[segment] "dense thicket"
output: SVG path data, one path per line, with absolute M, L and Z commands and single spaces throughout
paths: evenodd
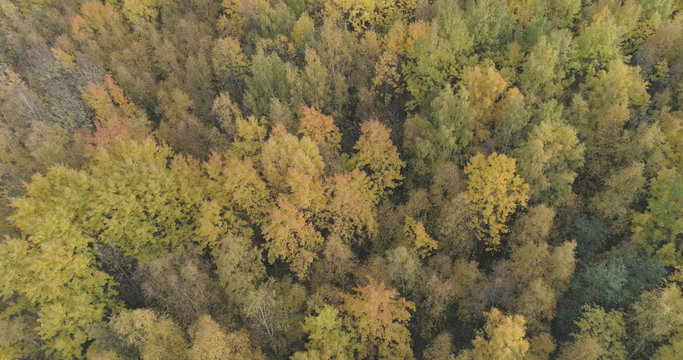
M 0 257 L 0 358 L 5 359 L 498 359 L 676 359 L 683 351 L 683 4 L 682 0 L 163 0 L 0 0 Z

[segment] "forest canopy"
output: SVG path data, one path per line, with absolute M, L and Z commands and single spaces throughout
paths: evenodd
M 0 359 L 414 359 L 437 360 L 529 359 L 678 359 L 683 347 L 683 0 L 673 0 L 0 0 Z

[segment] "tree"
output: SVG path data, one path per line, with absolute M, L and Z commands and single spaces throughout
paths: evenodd
M 164 118 L 159 127 L 158 133 L 161 139 L 166 142 L 176 151 L 187 153 L 199 158 L 203 155 L 207 153 L 210 145 L 207 129 L 191 111 L 195 104 L 188 94 L 179 88 L 173 88 L 171 91 L 161 90 L 157 93 L 158 106 L 156 110 Z
M 227 136 L 229 140 L 234 140 L 237 131 L 236 124 L 238 120 L 242 120 L 242 114 L 240 108 L 231 99 L 229 93 L 221 92 L 216 98 L 213 103 L 212 112 L 216 118 L 218 126 Z
M 138 309 L 138 310 L 123 312 L 112 318 L 109 325 L 114 332 L 128 343 L 134 346 L 138 349 L 140 358 L 146 360 L 158 360 L 171 358 L 186 359 L 188 346 L 184 338 L 182 330 L 170 319 L 162 316 L 159 316 L 149 309 Z
M 465 19 L 470 30 L 473 36 L 475 51 L 486 54 L 495 54 L 507 41 L 512 33 L 512 27 L 514 20 L 506 2 L 492 1 L 493 0 L 476 1 L 470 0 L 465 3 Z
M 600 359 L 604 352 L 597 340 L 590 337 L 579 339 L 563 347 L 559 355 L 558 359 L 563 360 L 573 360 L 577 359 L 588 360 L 596 360 Z
M 263 344 L 277 356 L 281 356 L 290 353 L 294 343 L 300 341 L 303 335 L 303 331 L 300 324 L 304 322 L 304 315 L 305 307 L 308 296 L 306 290 L 301 284 L 292 282 L 291 278 L 286 277 L 281 280 L 270 279 L 259 286 L 258 290 L 246 299 L 245 316 L 245 321 L 250 330 L 251 338 L 255 343 Z
M 110 75 L 106 75 L 104 81 L 104 86 L 97 84 L 89 83 L 83 92 L 83 99 L 89 107 L 95 111 L 95 118 L 99 127 L 105 128 L 112 132 L 116 133 L 116 137 L 108 140 L 118 141 L 132 139 L 141 140 L 149 135 L 149 124 L 147 119 L 143 112 L 138 109 L 135 104 L 125 97 L 123 91 L 116 83 Z M 99 146 L 105 146 L 105 144 L 95 142 Z M 99 140 L 95 136 L 93 140 Z
M 648 95 L 645 88 L 646 84 L 640 77 L 635 69 L 631 68 L 619 61 L 610 64 L 608 71 L 601 70 L 593 77 L 587 81 L 586 86 L 587 102 L 580 98 L 574 98 L 572 121 L 577 130 L 581 141 L 586 144 L 585 159 L 585 165 L 582 176 L 588 180 L 588 190 L 593 190 L 598 187 L 599 179 L 604 178 L 609 171 L 614 168 L 624 167 L 630 164 L 627 157 L 628 149 L 633 144 L 623 129 L 637 108 L 648 105 Z
M 675 169 L 661 171 L 656 178 L 652 179 L 650 187 L 647 212 L 633 214 L 633 241 L 639 246 L 644 248 L 646 252 L 655 256 L 665 265 L 670 265 L 680 264 L 683 259 L 682 239 L 683 229 L 683 215 L 681 207 L 677 205 L 683 201 L 683 177 Z
M 262 230 L 266 240 L 265 247 L 268 252 L 268 259 L 271 264 L 277 259 L 281 259 L 289 263 L 291 271 L 296 274 L 298 278 L 302 279 L 306 278 L 310 264 L 317 258 L 317 254 L 322 248 L 323 238 L 311 224 L 306 221 L 303 215 L 297 208 L 284 198 L 280 197 L 271 209 L 267 220 L 264 224 Z
M 544 198 L 551 205 L 557 206 L 571 204 L 573 199 L 572 185 L 577 175 L 577 170 L 583 165 L 584 157 L 584 146 L 579 141 L 575 131 L 570 125 L 549 121 L 543 121 L 531 131 L 527 140 L 513 154 L 519 160 L 518 172 L 529 186 L 530 190 L 529 196 L 531 201 L 537 202 Z
M 570 227 L 569 233 L 568 235 L 577 242 L 577 247 L 576 251 L 577 257 L 584 260 L 589 258 L 593 255 L 599 253 L 602 247 L 613 234 L 612 230 L 603 222 L 599 218 L 592 216 L 581 215 L 576 218 Z
M 52 357 L 81 357 L 83 346 L 90 338 L 88 331 L 92 325 L 102 320 L 109 309 L 115 308 L 113 282 L 110 276 L 97 268 L 92 247 L 96 241 L 83 229 L 80 219 L 86 206 L 93 199 L 89 189 L 87 174 L 56 165 L 45 175 L 36 175 L 28 186 L 26 197 L 14 199 L 12 205 L 16 210 L 10 221 L 24 233 L 25 238 L 8 238 L 0 244 L 0 273 L 4 280 L 0 286 L 0 298 L 8 305 L 2 309 L 3 318 L 26 312 L 38 316 L 36 331 L 44 343 L 44 351 Z
M 341 151 L 341 134 L 336 126 L 332 117 L 325 115 L 314 108 L 303 106 L 300 114 L 297 135 L 310 138 L 317 143 L 319 147 L 328 146 L 333 150 Z
M 62 240 L 44 239 L 40 235 L 26 240 L 7 239 L 0 246 L 0 256 L 3 260 L 0 270 L 4 280 L 0 288 L 0 295 L 8 307 L 3 310 L 2 315 L 8 317 L 24 311 L 37 315 L 38 325 L 35 330 L 42 340 L 45 353 L 60 358 L 82 357 L 83 346 L 90 338 L 89 331 L 91 326 L 103 319 L 107 310 L 115 307 L 111 278 L 94 265 L 93 258 L 82 235 L 66 243 Z M 52 225 L 68 229 L 68 224 L 56 222 Z M 77 236 L 71 228 L 71 235 Z
M 270 138 L 263 147 L 262 153 L 263 175 L 272 189 L 281 191 L 285 188 L 288 171 L 291 167 L 302 173 L 309 175 L 314 178 L 318 178 L 323 174 L 324 164 L 316 143 L 310 137 L 305 137 L 298 139 L 293 135 L 289 134 L 281 123 L 277 123 L 271 131 Z
M 441 250 L 446 253 L 451 255 L 455 255 L 459 258 L 467 258 L 471 253 L 474 247 L 476 240 L 475 234 L 471 220 L 473 215 L 470 210 L 467 192 L 463 192 L 453 197 L 450 201 L 444 204 L 441 209 L 434 225 L 435 236 Z
M 513 225 L 510 234 L 510 244 L 513 246 L 520 246 L 527 243 L 541 244 L 546 242 L 556 214 L 554 210 L 542 204 L 528 208 L 528 212 L 520 216 Z
M 559 51 L 549 44 L 546 36 L 542 36 L 529 54 L 523 66 L 523 71 L 520 75 L 521 88 L 526 91 L 527 95 L 531 95 L 541 100 L 548 100 L 555 97 L 561 90 L 561 81 L 564 77 L 564 73 L 560 71 L 558 64 L 559 60 Z
M 442 89 L 443 85 L 459 75 L 461 66 L 467 63 L 467 57 L 473 52 L 473 39 L 467 27 L 461 10 L 453 0 L 447 0 L 439 7 L 430 26 L 417 24 L 409 28 L 409 34 L 413 30 L 410 36 L 412 45 L 408 52 L 409 60 L 403 70 L 407 90 L 412 97 L 405 105 L 407 110 L 411 110 L 429 103 L 435 94 L 431 93 L 432 89 Z
M 420 135 L 416 140 L 416 155 L 432 168 L 438 166 L 446 161 L 452 161 L 460 164 L 464 163 L 464 151 L 472 138 L 474 111 L 469 105 L 466 91 L 462 90 L 456 95 L 451 88 L 447 85 L 431 103 L 432 111 L 427 121 L 420 121 Z
M 261 48 L 252 58 L 251 69 L 251 77 L 247 77 L 245 81 L 247 88 L 244 97 L 244 104 L 255 116 L 263 116 L 267 114 L 271 97 L 284 101 L 289 98 L 290 85 L 286 76 L 286 65 L 277 54 L 265 54 Z
M 443 333 L 438 335 L 426 349 L 423 353 L 423 359 L 428 360 L 450 360 L 455 358 L 455 355 L 453 353 L 453 336 L 447 333 Z
M 584 304 L 594 304 L 608 310 L 616 308 L 624 308 L 636 301 L 640 293 L 645 290 L 649 290 L 656 286 L 665 274 L 665 269 L 658 262 L 652 262 L 646 258 L 619 257 L 615 256 L 593 263 L 580 268 L 572 278 L 569 289 L 558 302 L 558 327 L 568 331 L 571 327 L 571 323 L 580 315 L 581 309 Z
M 622 56 L 620 50 L 620 43 L 624 33 L 624 29 L 616 24 L 614 19 L 608 7 L 604 7 L 602 11 L 596 14 L 593 18 L 591 23 L 581 30 L 577 37 L 574 40 L 572 62 L 573 72 L 577 75 L 587 78 L 591 78 L 598 74 L 598 72 L 607 68 L 609 64 L 616 60 L 620 62 Z
M 316 316 L 307 316 L 303 325 L 303 329 L 308 335 L 308 340 L 305 345 L 307 352 L 296 352 L 291 358 L 293 360 L 316 359 L 327 360 L 337 360 L 353 358 L 357 345 L 353 332 L 344 328 L 342 324 L 342 320 L 339 316 L 339 311 L 335 308 L 327 305 L 318 311 Z
M 558 28 L 563 28 L 571 25 L 574 21 L 581 8 L 581 0 L 551 0 L 548 5 L 549 17 Z
M 467 92 L 469 104 L 474 111 L 474 117 L 472 123 L 473 137 L 473 141 L 478 144 L 489 138 L 493 128 L 497 123 L 498 119 L 494 115 L 496 108 L 496 102 L 503 94 L 508 85 L 506 81 L 495 68 L 493 64 L 484 62 L 483 66 L 477 65 L 472 68 L 467 68 L 462 75 L 462 80 L 460 84 Z
M 123 252 L 144 261 L 151 260 L 161 253 L 178 248 L 189 240 L 192 229 L 191 220 L 192 214 L 190 210 L 195 204 L 185 202 L 178 194 L 179 190 L 178 183 L 169 168 L 168 158 L 172 156 L 171 148 L 156 145 L 150 138 L 141 143 L 127 142 L 119 144 L 115 149 L 98 151 L 94 154 L 89 172 L 89 182 L 88 191 L 94 199 L 87 208 L 90 215 L 84 222 L 83 226 L 101 242 L 121 247 Z
M 230 155 L 241 159 L 244 158 L 249 157 L 253 158 L 256 163 L 260 163 L 260 151 L 264 144 L 267 132 L 266 122 L 264 118 L 257 118 L 253 116 L 250 116 L 246 119 L 236 118 L 235 123 L 236 133 L 235 140 L 231 145 L 229 152 Z
M 333 99 L 331 99 L 332 83 L 332 79 L 328 70 L 322 62 L 320 57 L 314 48 L 306 48 L 304 52 L 304 59 L 306 64 L 300 73 L 293 68 L 287 72 L 288 80 L 292 85 L 290 92 L 291 102 L 294 106 L 307 104 L 319 108 L 323 108 L 330 111 Z
M 0 320 L 0 350 L 7 359 L 17 359 L 24 358 L 39 357 L 40 349 L 39 337 L 31 327 L 35 324 L 30 317 L 24 316 L 18 316 L 13 318 Z
M 670 281 L 662 288 L 644 292 L 640 297 L 640 301 L 633 305 L 634 313 L 633 318 L 636 324 L 633 334 L 629 334 L 629 339 L 631 344 L 629 358 L 655 348 L 650 345 L 675 336 L 680 333 L 683 326 L 683 295 L 681 291 L 681 287 L 673 281 Z
M 389 25 L 391 20 L 408 16 L 414 11 L 415 1 L 403 0 L 395 2 L 370 1 L 358 2 L 344 0 L 334 0 L 334 4 L 338 6 L 345 14 L 350 25 L 355 32 L 362 32 L 368 27 L 372 27 L 382 29 L 387 25 Z
M 318 146 L 319 151 L 324 160 L 327 174 L 341 171 L 342 166 L 340 157 L 342 136 L 332 117 L 323 114 L 314 108 L 303 106 L 300 114 L 297 135 L 311 138 Z
M 223 37 L 215 40 L 215 44 L 211 52 L 211 60 L 214 72 L 219 80 L 219 84 L 227 90 L 233 96 L 241 95 L 241 91 L 244 85 L 243 80 L 247 72 L 249 65 L 248 59 L 243 53 L 239 42 L 235 39 L 231 37 Z
M 521 143 L 524 134 L 531 117 L 531 113 L 527 108 L 525 97 L 515 91 L 509 91 L 505 101 L 508 104 L 501 115 L 502 119 L 496 127 L 494 131 L 493 138 L 497 149 L 499 149 L 504 153 L 508 153 L 509 149 L 517 144 Z
M 412 243 L 414 248 L 418 255 L 422 258 L 429 256 L 432 252 L 437 250 L 438 246 L 437 242 L 426 233 L 423 223 L 408 216 L 405 217 L 404 233 L 405 237 Z
M 460 353 L 457 358 L 458 360 L 477 359 L 524 359 L 529 349 L 529 343 L 525 336 L 525 322 L 524 317 L 517 315 L 505 315 L 495 308 L 492 308 L 490 312 L 484 313 L 487 320 L 483 329 L 477 331 L 477 335 L 472 342 L 473 346 L 473 350 L 465 350 Z
M 404 294 L 415 294 L 420 285 L 422 266 L 417 253 L 408 247 L 400 246 L 386 252 L 386 258 L 387 262 L 386 267 L 386 271 L 392 283 Z
M 391 141 L 390 136 L 390 130 L 376 119 L 361 123 L 361 135 L 354 146 L 354 148 L 357 152 L 351 157 L 350 161 L 356 169 L 362 170 L 366 172 L 370 181 L 370 187 L 376 198 L 380 199 L 389 194 L 391 190 L 397 186 L 402 179 L 401 170 L 405 164 L 399 157 L 398 151 Z
M 502 154 L 493 153 L 486 158 L 480 153 L 471 158 L 464 171 L 468 176 L 468 193 L 469 207 L 472 212 L 471 223 L 479 240 L 484 242 L 488 251 L 494 250 L 500 245 L 501 235 L 509 231 L 505 223 L 508 216 L 515 211 L 518 206 L 525 206 L 528 198 L 529 187 L 515 172 L 515 160 Z
M 226 237 L 222 239 L 219 247 L 213 251 L 214 263 L 216 267 L 215 273 L 218 277 L 218 282 L 223 288 L 228 302 L 237 308 L 236 313 L 241 314 L 246 306 L 250 295 L 256 292 L 258 284 L 265 278 L 266 272 L 262 257 L 262 250 L 252 245 L 248 239 L 236 237 Z
M 201 360 L 205 359 L 210 360 L 230 359 L 241 360 L 264 360 L 265 356 L 257 349 L 252 345 L 247 334 L 243 332 L 233 332 L 226 334 L 216 322 L 212 319 L 210 315 L 204 315 L 197 320 L 189 329 L 189 334 L 192 341 L 192 345 L 189 351 L 189 360 Z
M 197 208 L 197 214 L 195 214 L 194 240 L 204 246 L 214 248 L 218 245 L 223 237 L 251 237 L 253 233 L 253 227 L 262 224 L 265 217 L 267 204 L 272 200 L 269 190 L 249 158 L 241 160 L 235 157 L 224 160 L 220 154 L 212 153 L 207 161 L 202 164 L 203 170 L 198 179 L 190 177 L 193 171 L 179 171 L 178 182 L 182 184 L 187 184 L 185 192 L 190 198 L 199 196 L 199 200 L 195 201 Z M 179 164 L 178 168 L 185 168 Z
M 587 339 L 594 339 L 601 349 L 601 355 L 597 359 L 626 359 L 627 354 L 623 342 L 626 336 L 623 313 L 619 311 L 613 310 L 608 313 L 598 306 L 589 306 L 585 306 L 581 317 L 576 323 L 580 330 L 572 335 L 575 342 L 585 341 Z
M 609 224 L 611 229 L 618 233 L 622 233 L 628 229 L 631 216 L 631 206 L 640 199 L 643 192 L 643 188 L 646 182 L 643 176 L 644 163 L 635 163 L 614 173 L 606 179 L 604 189 L 591 198 L 591 204 L 596 213 Z
M 409 311 L 415 309 L 415 305 L 411 302 L 401 298 L 396 290 L 386 288 L 383 282 L 378 282 L 368 276 L 368 285 L 356 288 L 356 295 L 346 295 L 344 302 L 344 308 L 356 330 L 360 345 L 359 358 L 398 359 L 409 359 L 413 357 L 412 351 L 410 347 L 410 333 L 405 326 L 411 316 Z
M 377 199 L 371 189 L 370 181 L 364 172 L 357 170 L 345 173 L 339 173 L 327 179 L 325 193 L 328 201 L 324 214 L 325 221 L 320 225 L 332 233 L 337 234 L 345 243 L 354 245 L 361 244 L 367 239 L 376 236 L 378 231 L 375 208 L 377 203 Z
M 187 327 L 206 312 L 220 313 L 223 307 L 222 299 L 223 295 L 220 289 L 210 277 L 211 263 L 195 255 L 198 249 L 192 246 L 181 248 L 172 253 L 163 254 L 146 264 L 140 264 L 132 275 L 134 281 L 140 288 L 148 305 L 172 317 L 180 326 Z

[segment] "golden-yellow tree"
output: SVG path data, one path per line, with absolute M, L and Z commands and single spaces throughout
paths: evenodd
M 515 159 L 510 158 L 503 154 L 494 153 L 486 157 L 480 153 L 471 158 L 464 172 L 469 176 L 468 183 L 468 193 L 469 206 L 472 214 L 471 223 L 479 240 L 485 242 L 487 251 L 495 250 L 500 244 L 502 234 L 507 233 L 508 229 L 505 223 L 509 215 L 515 212 L 517 207 L 526 205 L 528 198 L 529 186 L 515 172 L 516 168 Z
M 398 151 L 391 141 L 390 136 L 390 130 L 376 119 L 366 121 L 361 124 L 361 135 L 354 147 L 357 152 L 351 159 L 352 164 L 358 169 L 364 170 L 369 176 L 373 192 L 380 198 L 388 193 L 391 189 L 395 188 L 402 179 L 401 170 L 405 164 L 399 157 Z
M 405 218 L 404 231 L 403 229 L 404 235 L 413 243 L 413 247 L 421 258 L 424 258 L 428 256 L 438 248 L 437 242 L 427 234 L 422 221 L 416 221 L 413 217 L 406 216 Z
M 410 310 L 415 310 L 415 305 L 401 297 L 396 289 L 386 288 L 383 282 L 379 282 L 368 276 L 369 283 L 365 286 L 356 289 L 357 293 L 345 298 L 344 308 L 352 320 L 360 341 L 361 348 L 359 352 L 359 358 L 376 359 L 412 359 L 413 357 L 410 345 L 410 333 L 405 326 L 411 317 Z
M 268 259 L 271 264 L 280 259 L 290 264 L 291 271 L 301 279 L 307 276 L 310 264 L 317 258 L 317 252 L 322 249 L 323 239 L 319 232 L 315 230 L 312 224 L 308 223 L 301 212 L 292 204 L 280 196 L 276 205 L 271 208 L 268 218 L 262 228 L 266 241 L 265 246 L 268 252 Z

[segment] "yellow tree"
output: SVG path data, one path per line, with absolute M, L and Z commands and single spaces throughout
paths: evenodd
M 268 252 L 268 259 L 271 264 L 280 259 L 290 264 L 290 269 L 301 279 L 306 278 L 310 264 L 317 258 L 317 252 L 322 249 L 323 239 L 319 232 L 311 224 L 307 222 L 303 214 L 292 204 L 284 198 L 280 197 L 276 205 L 271 208 L 268 218 L 261 229 L 266 240 L 265 247 Z
M 390 136 L 390 130 L 376 119 L 367 121 L 361 123 L 361 135 L 354 147 L 357 152 L 351 159 L 351 163 L 358 169 L 363 170 L 367 173 L 370 179 L 372 191 L 380 198 L 387 194 L 391 189 L 395 188 L 402 179 L 401 170 L 405 164 L 399 157 L 398 151 L 391 141 Z
M 507 83 L 503 77 L 497 72 L 492 63 L 487 66 L 481 67 L 478 65 L 473 68 L 466 69 L 463 75 L 461 85 L 467 92 L 470 106 L 475 110 L 474 122 L 472 123 L 474 134 L 473 142 L 480 143 L 487 139 L 490 135 L 494 124 L 495 118 L 496 102 L 503 94 L 507 87 Z
M 307 136 L 320 145 L 325 144 L 329 145 L 332 149 L 341 150 L 341 134 L 336 126 L 332 117 L 324 114 L 315 108 L 304 106 L 301 110 L 301 114 L 299 118 L 299 125 L 297 134 L 301 136 Z
M 377 203 L 375 197 L 370 189 L 370 184 L 366 175 L 358 169 L 347 173 L 339 173 L 332 177 L 327 179 L 325 196 L 329 199 L 325 211 L 327 221 L 323 226 L 332 233 L 337 234 L 345 243 L 360 243 L 365 239 L 373 237 L 378 233 L 375 207 Z
M 263 174 L 271 187 L 275 190 L 281 190 L 285 189 L 288 170 L 293 167 L 300 172 L 311 176 L 317 178 L 321 176 L 324 168 L 324 163 L 317 146 L 315 142 L 308 137 L 304 137 L 300 139 L 293 135 L 288 133 L 282 123 L 278 123 L 273 128 L 270 135 L 270 139 L 263 145 L 262 154 Z
M 369 283 L 365 286 L 356 289 L 357 293 L 346 297 L 344 304 L 344 308 L 352 320 L 359 338 L 361 347 L 358 358 L 377 359 L 412 359 L 413 355 L 410 346 L 410 333 L 405 326 L 410 319 L 410 310 L 415 310 L 415 304 L 400 297 L 396 289 L 386 288 L 383 282 L 378 282 L 368 276 Z
M 464 172 L 469 176 L 467 193 L 472 216 L 471 223 L 479 240 L 485 242 L 487 251 L 493 250 L 500 245 L 501 235 L 509 231 L 505 223 L 509 215 L 513 213 L 520 206 L 526 206 L 528 198 L 529 186 L 515 172 L 516 167 L 514 159 L 501 154 L 494 153 L 486 157 L 480 153 L 471 158 Z
M 181 328 L 171 319 L 165 316 L 160 316 L 150 309 L 138 309 L 136 310 L 123 312 L 114 317 L 110 321 L 109 326 L 118 337 L 127 343 L 137 348 L 141 359 L 150 360 L 159 360 L 171 358 L 178 359 L 187 359 L 187 344 L 184 338 Z
M 472 343 L 474 347 L 472 350 L 466 350 L 460 353 L 456 360 L 510 359 L 524 359 L 529 349 L 529 343 L 525 338 L 525 321 L 523 317 L 519 315 L 507 316 L 494 307 L 491 311 L 485 314 L 487 321 L 483 329 L 478 331 L 476 336 Z
M 334 123 L 334 119 L 330 116 L 326 115 L 312 107 L 304 106 L 300 111 L 297 135 L 310 138 L 317 144 L 320 154 L 323 158 L 326 166 L 326 173 L 332 173 L 340 171 L 342 167 L 340 160 L 341 142 L 342 137 L 340 131 Z
M 264 360 L 265 356 L 257 349 L 252 345 L 247 334 L 239 331 L 226 334 L 216 322 L 212 319 L 210 315 L 204 315 L 188 329 L 189 334 L 192 341 L 192 346 L 188 353 L 191 360 L 216 360 L 223 359 L 246 360 Z
M 412 242 L 413 246 L 417 253 L 421 258 L 425 258 L 438 248 L 437 242 L 426 233 L 423 223 L 412 218 L 413 217 L 405 216 L 404 235 Z

